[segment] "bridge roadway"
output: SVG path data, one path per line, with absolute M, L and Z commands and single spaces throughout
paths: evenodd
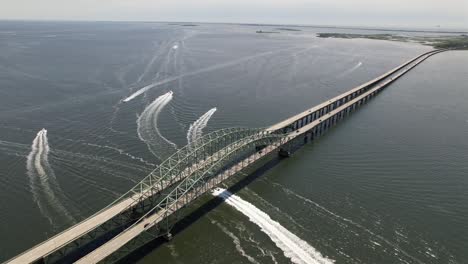
M 208 190 L 213 188 L 224 180 L 237 173 L 247 166 L 271 153 L 283 144 L 279 143 L 276 143 L 265 148 L 261 152 L 257 152 L 227 170 L 208 180 L 204 186 L 200 186 L 182 195 L 178 201 L 166 209 L 165 210 L 161 210 L 145 218 L 141 221 L 132 226 L 99 248 L 74 263 L 79 264 L 97 263 L 103 260 L 117 250 L 146 230 L 147 230 L 160 222 L 181 208 L 185 206 L 203 194 Z
M 62 232 L 14 258 L 6 263 L 15 264 L 32 263 L 38 260 L 44 256 L 46 256 L 90 232 L 99 226 L 115 217 L 119 214 L 128 209 L 137 201 L 141 199 L 145 195 L 144 191 L 140 192 L 111 206 L 109 206 L 81 222 Z M 212 158 L 220 154 L 216 153 L 211 156 L 190 167 L 183 170 L 177 177 L 162 181 L 158 189 L 161 190 L 168 188 L 176 182 L 180 181 L 185 178 L 198 169 L 202 169 L 212 161 Z
M 96 263 L 100 262 L 146 230 L 156 225 L 174 212 L 188 204 L 226 179 L 234 175 L 249 165 L 266 156 L 290 141 L 316 128 L 323 129 L 321 126 L 328 128 L 363 103 L 367 101 L 388 85 L 400 77 L 426 59 L 440 51 L 436 51 L 419 56 L 409 61 L 403 65 L 392 70 L 392 74 L 387 74 L 383 75 L 384 80 L 381 82 L 370 81 L 378 84 L 355 98 L 327 113 L 321 118 L 285 135 L 284 140 L 266 147 L 261 152 L 257 152 L 227 170 L 208 180 L 206 185 L 196 188 L 186 193 L 175 203 L 165 210 L 161 210 L 150 215 L 121 233 L 105 244 L 82 258 L 75 263 L 80 264 Z M 305 111 L 295 119 L 289 119 L 279 123 L 280 125 L 269 129 L 271 132 L 289 124 L 310 114 L 310 111 Z M 338 97 L 338 100 L 345 97 L 347 95 Z M 337 101 L 330 100 L 331 104 Z M 312 109 L 320 110 L 316 107 Z
M 416 65 L 425 60 L 429 56 L 431 56 L 440 52 L 447 51 L 445 50 L 435 50 L 420 55 L 413 58 L 409 60 L 401 65 L 396 67 L 388 72 L 369 81 L 361 85 L 339 95 L 311 108 L 304 111 L 273 125 L 266 130 L 269 131 L 276 131 L 280 129 L 284 128 L 292 124 L 294 130 L 298 127 L 294 125 L 299 125 L 300 121 L 305 119 L 307 116 L 310 119 L 316 119 L 320 116 L 322 116 L 336 107 L 345 103 L 357 95 L 361 94 L 377 84 L 378 83 L 386 79 L 400 70 L 404 70 L 405 73 L 410 70 L 409 65 L 416 63 Z M 393 78 L 395 81 L 398 77 Z
M 358 106 L 372 97 L 386 86 L 429 57 L 444 50 L 436 50 L 418 56 L 382 75 L 368 82 L 301 113 L 278 123 L 265 130 L 272 133 L 289 127 L 293 131 L 285 134 L 283 142 L 270 145 L 215 177 L 211 178 L 203 189 L 208 190 L 227 178 L 235 174 L 250 164 L 273 152 L 286 143 L 301 135 L 314 134 L 320 132 L 348 114 Z M 40 260 L 93 230 L 129 208 L 136 200 L 141 199 L 141 194 L 134 194 L 133 196 L 102 210 L 85 220 L 8 261 L 7 263 L 30 263 Z M 138 222 L 78 261 L 77 263 L 95 263 L 101 261 L 147 229 L 155 225 L 165 217 L 175 211 L 168 208 L 172 212 L 157 212 Z M 188 168 L 176 178 L 161 185 L 162 190 L 170 185 L 187 177 L 195 170 L 204 168 L 206 164 L 215 162 L 208 157 L 209 162 L 203 160 L 192 168 Z M 184 198 L 174 205 L 175 208 L 180 208 L 202 194 L 201 190 L 195 189 L 193 191 L 186 193 Z

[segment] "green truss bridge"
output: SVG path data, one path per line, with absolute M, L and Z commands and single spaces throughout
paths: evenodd
M 333 126 L 383 90 L 387 86 L 429 57 L 445 50 L 435 50 L 418 56 L 382 75 L 370 81 L 285 120 L 266 128 L 232 128 L 222 129 L 205 135 L 189 146 L 183 147 L 155 168 L 152 172 L 126 193 L 103 209 L 88 218 L 6 262 L 10 263 L 82 263 L 115 262 L 142 245 L 139 239 L 149 235 L 150 239 L 163 236 L 170 238 L 171 228 L 177 223 L 181 209 L 190 205 L 193 201 L 225 180 L 237 174 L 258 161 L 276 156 L 287 157 L 292 150 L 320 136 Z

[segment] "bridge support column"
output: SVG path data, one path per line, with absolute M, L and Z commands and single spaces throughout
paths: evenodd
M 283 149 L 285 148 L 280 148 L 280 149 L 278 153 L 279 157 L 281 158 L 285 158 L 290 157 L 291 154 L 290 151 Z
M 163 236 L 164 238 L 167 242 L 171 241 L 173 237 L 171 233 L 169 232 Z

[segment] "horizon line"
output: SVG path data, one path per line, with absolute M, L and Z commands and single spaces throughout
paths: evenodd
M 439 33 L 455 33 L 464 34 L 468 33 L 468 27 L 465 28 L 461 27 L 441 27 L 440 25 L 431 27 L 427 26 L 421 26 L 381 25 L 382 26 L 376 25 L 369 26 L 363 25 L 348 25 L 348 26 L 337 24 L 336 25 L 330 24 L 310 24 L 288 23 L 275 23 L 253 22 L 233 22 L 211 21 L 193 21 L 171 20 L 99 20 L 77 19 L 22 19 L 18 18 L 10 19 L 6 19 L 0 18 L 0 22 L 6 21 L 9 22 L 72 22 L 95 23 L 170 23 L 202 24 L 222 24 L 233 25 L 256 26 L 280 26 L 301 27 L 324 28 L 349 29 L 374 30 L 387 31 L 416 32 Z

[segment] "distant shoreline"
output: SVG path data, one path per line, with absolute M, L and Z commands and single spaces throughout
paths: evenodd
M 316 37 L 323 38 L 330 38 L 353 39 L 362 39 L 383 40 L 405 42 L 414 42 L 440 49 L 468 49 L 468 35 L 463 34 L 456 36 L 426 36 L 428 37 L 415 36 L 411 37 L 391 34 L 364 34 L 342 33 L 318 33 Z
M 457 34 L 468 34 L 468 29 L 454 28 L 447 28 L 447 30 L 425 29 L 398 28 L 371 26 L 372 27 L 360 26 L 321 25 L 303 24 L 280 24 L 258 23 L 253 23 L 215 22 L 206 22 L 194 21 L 190 22 L 186 21 L 156 21 L 120 20 L 122 21 L 116 20 L 54 20 L 52 19 L 48 20 L 34 19 L 0 19 L 0 22 L 29 22 L 42 23 L 53 22 L 76 23 L 147 23 L 170 24 L 194 24 L 198 25 L 207 24 L 233 25 L 252 26 L 263 26 L 282 27 L 289 28 L 293 27 L 312 28 L 340 29 L 355 30 L 378 31 L 402 32 L 425 33 Z

